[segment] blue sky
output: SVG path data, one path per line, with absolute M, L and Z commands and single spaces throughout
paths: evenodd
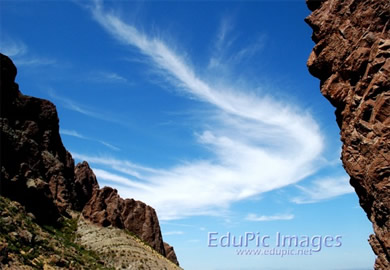
M 302 20 L 310 13 L 303 1 L 181 1 L 0 1 L 1 37 L 0 51 L 10 56 L 18 67 L 17 81 L 23 93 L 51 100 L 57 105 L 63 142 L 76 161 L 87 160 L 97 176 L 100 186 L 108 185 L 117 188 L 121 195 L 144 201 L 157 209 L 165 241 L 174 246 L 180 262 L 185 269 L 314 269 L 355 270 L 372 269 L 374 258 L 367 241 L 371 225 L 360 207 L 339 159 L 341 145 L 332 107 L 320 93 L 319 82 L 307 72 L 306 61 L 312 47 L 311 30 Z M 223 236 L 229 232 L 237 237 L 252 232 L 270 236 L 272 242 L 278 234 L 304 236 L 342 236 L 342 247 L 327 247 L 309 256 L 270 256 L 236 255 L 236 247 L 208 247 L 208 236 L 211 231 Z

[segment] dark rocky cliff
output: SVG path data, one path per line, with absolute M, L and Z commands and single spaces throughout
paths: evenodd
M 66 214 L 66 208 L 73 208 L 76 198 L 74 191 L 74 162 L 70 154 L 63 146 L 59 133 L 59 121 L 55 106 L 49 101 L 23 95 L 14 81 L 17 73 L 16 68 L 8 57 L 1 55 L 1 79 L 0 83 L 1 91 L 1 171 L 0 194 L 20 202 L 42 222 L 53 222 L 62 214 Z
M 26 207 L 27 211 L 32 212 L 40 224 L 55 224 L 60 217 L 69 215 L 69 210 L 82 211 L 83 215 L 96 224 L 103 226 L 111 225 L 131 231 L 165 257 L 166 253 L 156 212 L 153 208 L 141 202 L 130 199 L 125 200 L 119 197 L 116 191 L 110 188 L 99 189 L 96 177 L 86 161 L 75 166 L 73 158 L 63 145 L 59 132 L 59 121 L 55 105 L 49 101 L 24 95 L 19 90 L 19 86 L 15 82 L 17 71 L 15 66 L 7 56 L 0 54 L 0 61 L 1 73 L 0 77 L 1 111 L 0 117 L 1 129 L 1 168 L 0 195 L 19 202 Z M 172 255 L 173 249 L 169 249 L 170 258 L 177 257 Z M 176 258 L 174 262 L 178 265 Z
M 335 0 L 319 1 L 307 0 L 308 7 L 314 12 L 305 20 L 313 29 L 312 39 L 316 44 L 308 60 L 308 67 L 311 74 L 320 79 L 321 92 L 336 108 L 336 119 L 341 131 L 343 165 L 350 176 L 350 182 L 358 195 L 361 207 L 365 210 L 369 219 L 372 223 L 375 235 L 371 235 L 369 241 L 377 257 L 375 264 L 375 269 L 380 270 L 390 269 L 390 2 L 386 0 Z

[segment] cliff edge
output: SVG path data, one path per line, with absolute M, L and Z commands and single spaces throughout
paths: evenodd
M 350 183 L 355 189 L 362 207 L 373 225 L 374 234 L 370 236 L 369 242 L 377 257 L 374 268 L 378 270 L 390 269 L 390 2 L 386 0 L 370 0 L 366 1 L 356 0 L 306 0 L 308 7 L 314 12 L 304 20 L 313 28 L 312 39 L 316 44 L 307 62 L 310 73 L 320 79 L 321 92 L 331 103 L 336 109 L 336 119 L 341 131 L 342 151 L 342 161 L 345 169 L 350 176 Z

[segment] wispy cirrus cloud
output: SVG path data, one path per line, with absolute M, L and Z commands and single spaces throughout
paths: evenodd
M 28 47 L 25 43 L 20 40 L 13 39 L 7 36 L 6 36 L 0 45 L 0 51 L 4 54 L 12 58 L 17 66 L 41 66 L 54 65 L 57 63 L 56 60 L 45 57 L 36 56 L 29 52 Z
M 130 83 L 127 79 L 117 73 L 113 72 L 105 71 L 97 71 L 99 72 L 94 72 L 90 73 L 87 77 L 88 80 L 93 82 L 97 82 L 102 83 L 100 82 L 115 83 L 122 83 L 126 84 Z
M 318 180 L 313 181 L 310 186 L 304 187 L 306 186 L 297 185 L 297 188 L 301 191 L 301 195 L 294 198 L 292 201 L 298 204 L 302 204 L 315 203 L 333 198 L 339 196 L 346 194 L 353 193 L 354 191 L 352 187 L 349 183 L 349 176 L 341 176 L 339 177 L 330 178 L 330 177 Z
M 19 57 L 26 54 L 27 52 L 27 46 L 21 41 L 13 40 L 8 38 L 4 38 L 6 39 L 3 39 L 1 44 L 0 45 L 0 51 L 4 54 L 10 57 Z
M 250 87 L 236 85 L 226 78 L 201 77 L 187 58 L 183 58 L 163 41 L 155 37 L 151 37 L 124 21 L 113 13 L 104 10 L 103 4 L 96 0 L 90 9 L 95 20 L 112 36 L 126 46 L 138 49 L 139 53 L 145 57 L 151 68 L 157 70 L 167 83 L 183 93 L 204 103 L 212 109 L 207 118 L 202 120 L 206 123 L 205 128 L 197 132 L 194 137 L 200 147 L 205 147 L 215 156 L 208 160 L 191 160 L 163 169 L 156 169 L 138 165 L 129 161 L 98 156 L 88 156 L 77 154 L 90 162 L 106 167 L 105 170 L 110 171 L 111 176 L 100 173 L 100 178 L 119 184 L 118 178 L 113 176 L 134 175 L 142 185 L 117 188 L 122 196 L 140 199 L 156 208 L 162 219 L 175 219 L 194 215 L 215 214 L 222 209 L 227 209 L 231 203 L 265 192 L 280 188 L 297 182 L 312 174 L 321 166 L 319 162 L 323 147 L 323 140 L 317 124 L 309 114 L 293 105 L 277 101 L 270 96 L 254 94 Z
M 265 47 L 266 39 L 266 34 L 259 34 L 252 39 L 248 41 L 246 45 L 236 48 L 236 41 L 239 40 L 239 34 L 234 34 L 234 22 L 232 18 L 228 16 L 223 18 L 222 18 L 216 37 L 211 56 L 210 57 L 208 65 L 208 69 L 215 71 L 226 70 L 230 66 L 235 66 L 242 63 L 246 63 L 244 61 L 250 59 Z
M 86 140 L 94 141 L 99 143 L 111 149 L 116 151 L 120 151 L 120 148 L 117 147 L 111 144 L 104 141 L 92 138 L 85 136 L 74 130 L 60 129 L 60 133 L 63 135 L 65 135 L 74 137 Z
M 53 89 L 49 89 L 47 92 L 50 97 L 55 100 L 59 102 L 63 107 L 67 109 L 96 119 L 118 124 L 124 126 L 128 126 L 128 125 L 127 121 L 116 115 L 111 114 L 106 112 L 102 112 L 97 110 L 93 108 L 91 108 L 72 99 L 62 96 L 56 93 Z M 105 145 L 108 146 L 108 143 Z M 101 143 L 105 143 L 101 141 Z
M 255 214 L 251 213 L 253 214 L 248 214 L 248 217 L 247 215 L 246 220 L 251 221 L 255 221 L 259 222 L 266 221 L 275 221 L 286 220 L 290 220 L 294 219 L 294 215 L 292 214 L 287 214 L 269 215 L 271 216 L 263 215 L 259 216 Z
M 117 183 L 121 185 L 130 187 L 135 188 L 140 188 L 148 190 L 149 188 L 148 186 L 140 183 L 134 180 L 129 179 L 129 178 L 110 173 L 110 172 L 97 168 L 92 168 L 96 176 L 101 180 Z
M 65 108 L 91 117 L 96 118 L 103 120 L 109 120 L 105 116 L 88 108 L 69 98 L 63 97 L 57 94 L 54 90 L 50 89 L 49 89 L 48 93 L 50 97 L 61 102 Z
M 88 138 L 82 135 L 76 131 L 72 130 L 62 129 L 60 130 L 60 134 L 76 137 L 82 139 L 86 139 Z
M 182 235 L 185 233 L 182 231 L 167 231 L 169 232 L 164 232 L 163 234 L 164 236 L 175 235 Z
M 57 64 L 57 62 L 56 60 L 42 57 L 28 57 L 24 58 L 16 58 L 15 61 L 16 65 L 21 66 L 52 66 Z

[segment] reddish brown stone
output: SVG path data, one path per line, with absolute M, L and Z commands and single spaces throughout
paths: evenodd
M 374 234 L 369 241 L 376 256 L 375 269 L 380 270 L 390 269 L 390 2 L 386 0 L 370 0 L 366 1 L 352 0 L 335 0 L 319 1 L 307 0 L 308 6 L 314 12 L 305 20 L 313 29 L 312 39 L 316 44 L 308 60 L 308 67 L 311 74 L 321 80 L 321 92 L 336 108 L 336 118 L 341 131 L 343 165 L 350 176 L 350 182 L 359 196 L 360 204 L 373 224 Z
M 90 200 L 85 206 L 82 212 L 83 216 L 96 224 L 107 227 L 111 225 L 115 227 L 125 229 L 133 233 L 165 257 L 165 251 L 158 219 L 155 210 L 142 202 L 131 199 L 124 200 L 118 195 L 117 190 L 108 187 L 104 187 L 93 194 L 92 198 Z
M 77 164 L 75 168 L 75 186 L 76 200 L 74 204 L 75 210 L 81 211 L 85 205 L 91 198 L 94 192 L 96 192 L 99 188 L 99 186 L 95 175 L 91 168 L 90 168 L 88 163 L 86 161 Z
M 177 257 L 175 253 L 174 248 L 168 244 L 169 243 L 164 242 L 164 246 L 165 252 L 167 259 L 168 259 L 174 263 L 179 266 L 179 261 L 178 263 Z

